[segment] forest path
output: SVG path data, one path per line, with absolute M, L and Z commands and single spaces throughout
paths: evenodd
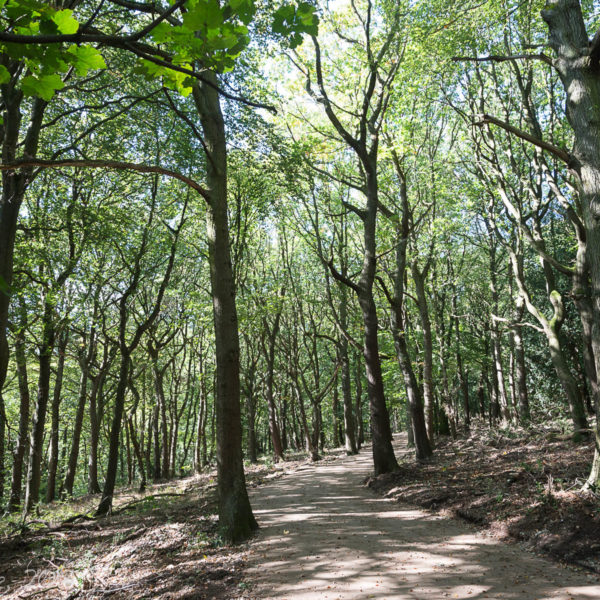
M 371 447 L 365 447 L 358 456 L 348 457 L 329 463 L 307 465 L 273 483 L 253 490 L 250 497 L 261 530 L 251 543 L 245 580 L 252 588 L 247 598 L 266 600 L 442 600 L 446 598 L 538 600 L 600 600 L 600 586 L 597 578 L 567 569 L 479 533 L 466 524 L 396 503 L 377 496 L 360 484 L 372 470 Z M 395 448 L 398 458 L 406 452 L 405 439 L 396 436 Z

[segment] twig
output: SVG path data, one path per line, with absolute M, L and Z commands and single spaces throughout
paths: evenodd
M 42 589 L 27 595 L 19 595 L 19 597 L 23 600 L 29 599 L 41 594 L 52 590 L 59 589 L 59 586 L 54 586 Z
M 112 588 L 107 588 L 103 590 L 90 590 L 97 594 L 104 596 L 108 596 L 118 592 L 123 591 L 142 585 L 146 585 L 155 581 L 161 576 L 157 574 L 141 581 L 136 581 L 126 585 Z

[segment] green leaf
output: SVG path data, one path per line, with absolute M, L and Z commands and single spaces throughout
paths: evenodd
M 183 17 L 183 23 L 185 27 L 193 31 L 197 31 L 206 28 L 211 29 L 220 26 L 224 20 L 223 12 L 217 0 L 199 0 L 197 4 L 190 8 L 188 12 Z
M 10 73 L 6 67 L 2 65 L 0 65 L 0 84 L 8 83 L 9 82 L 11 78 Z
M 301 45 L 303 40 L 302 35 L 299 33 L 293 33 L 289 38 L 291 50 Z
M 91 70 L 105 69 L 106 65 L 105 60 L 97 49 L 90 46 L 71 46 L 67 51 L 74 56 L 73 64 L 79 76 L 84 76 Z
M 246 25 L 250 23 L 256 11 L 256 7 L 253 0 L 229 0 L 228 4 L 232 11 L 238 18 L 240 21 Z
M 151 32 L 152 39 L 157 43 L 163 43 L 171 40 L 172 33 L 173 28 L 169 23 L 163 22 L 157 25 Z
M 57 90 L 61 89 L 65 86 L 59 75 L 53 74 L 37 77 L 30 75 L 23 78 L 21 86 L 23 93 L 27 96 L 37 96 L 47 101 L 51 100 Z
M 79 24 L 76 19 L 72 17 L 73 11 L 69 9 L 64 9 L 56 12 L 52 17 L 52 19 L 56 24 L 60 33 L 67 35 L 76 33 L 79 28 Z
M 55 34 L 59 32 L 57 24 L 50 18 L 46 18 L 39 21 L 39 32 L 42 34 Z

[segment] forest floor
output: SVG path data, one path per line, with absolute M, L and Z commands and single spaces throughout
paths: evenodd
M 501 600 L 598 600 L 600 596 L 600 579 L 596 573 L 572 568 L 535 555 L 517 544 L 507 544 L 498 539 L 495 530 L 480 532 L 475 525 L 392 499 L 402 495 L 403 485 L 413 485 L 401 475 L 406 472 L 414 478 L 414 453 L 406 448 L 406 435 L 395 437 L 396 453 L 403 466 L 395 481 L 389 476 L 372 480 L 368 476 L 373 464 L 368 447 L 357 456 L 343 458 L 330 464 L 308 465 L 273 484 L 252 490 L 251 498 L 261 530 L 251 543 L 243 582 L 251 584 L 246 595 L 240 597 L 255 600 L 442 600 L 446 598 L 483 598 Z M 443 459 L 445 444 L 438 447 L 439 457 L 424 465 L 432 471 L 418 484 L 433 493 L 445 487 L 445 476 L 455 477 L 449 459 Z M 469 469 L 474 477 L 482 474 L 477 455 L 472 455 Z M 373 494 L 368 484 L 382 491 L 392 482 L 388 498 Z M 537 485 L 531 485 L 528 493 L 536 495 Z M 552 459 L 548 453 L 543 460 Z
M 426 461 L 418 462 L 404 450 L 399 472 L 368 479 L 366 483 L 370 488 L 387 498 L 417 506 L 471 523 L 500 539 L 521 544 L 534 552 L 547 555 L 553 559 L 600 575 L 600 494 L 580 492 L 588 476 L 594 450 L 592 442 L 574 443 L 568 434 L 562 434 L 555 429 L 537 428 L 534 433 L 521 430 L 494 431 L 486 427 L 474 426 L 470 434 L 457 439 L 443 438 L 437 441 L 434 456 Z
M 87 599 L 234 600 L 363 600 L 471 598 L 581 600 L 600 599 L 599 499 L 577 493 L 591 461 L 590 444 L 577 445 L 554 434 L 493 434 L 482 428 L 466 439 L 438 442 L 434 458 L 418 465 L 402 434 L 394 438 L 401 469 L 397 474 L 371 478 L 372 460 L 369 446 L 356 457 L 346 457 L 340 449 L 314 465 L 300 456 L 275 466 L 269 462 L 247 469 L 251 499 L 261 530 L 249 543 L 234 547 L 223 544 L 217 534 L 214 472 L 155 485 L 142 494 L 121 489 L 112 517 L 100 520 L 70 519 L 74 514 L 91 512 L 99 499 L 91 495 L 70 503 L 55 504 L 28 523 L 28 530 L 17 530 L 17 520 L 4 519 L 0 524 L 0 597 L 4 600 Z M 548 553 L 559 561 L 579 564 L 575 570 L 536 556 L 525 548 Z
M 115 498 L 112 516 L 98 520 L 89 518 L 100 500 L 98 495 L 85 496 L 70 502 L 51 504 L 28 521 L 24 530 L 18 518 L 5 516 L 0 522 L 0 599 L 5 600 L 97 599 L 126 600 L 156 599 L 169 600 L 231 599 L 239 596 L 245 586 L 240 577 L 248 548 L 241 546 L 228 546 L 218 537 L 215 471 L 172 481 L 150 485 L 144 493 L 131 489 L 120 489 Z M 270 483 L 307 463 L 303 453 L 275 466 L 270 459 L 246 469 L 249 489 Z M 327 455 L 326 462 L 335 460 L 340 454 L 333 452 Z

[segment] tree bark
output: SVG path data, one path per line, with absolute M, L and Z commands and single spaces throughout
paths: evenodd
M 557 55 L 553 63 L 558 72 L 566 93 L 566 115 L 574 133 L 573 159 L 570 167 L 577 177 L 587 244 L 587 260 L 589 265 L 593 308 L 591 340 L 597 381 L 600 374 L 600 85 L 598 55 L 599 36 L 597 32 L 590 46 L 579 0 L 560 0 L 547 5 L 541 14 L 549 29 L 549 43 Z M 596 419 L 595 438 L 595 455 L 588 485 L 594 488 L 600 484 L 600 419 Z M 600 414 L 600 400 L 597 395 L 595 401 L 596 415 Z
M 219 496 L 219 525 L 223 535 L 226 539 L 236 542 L 247 538 L 258 526 L 252 512 L 247 492 L 243 467 L 240 395 L 240 359 L 238 325 L 235 297 L 235 287 L 230 256 L 230 246 L 227 207 L 227 154 L 224 122 L 217 91 L 205 82 L 194 87 L 193 95 L 202 125 L 207 156 L 207 186 L 209 190 L 207 217 L 207 230 L 215 335 L 216 377 L 215 398 L 218 490 Z M 205 77 L 211 83 L 216 84 L 216 76 L 207 70 Z
M 13 277 L 14 249 L 19 211 L 32 176 L 32 167 L 16 171 L 2 172 L 2 194 L 0 202 L 0 444 L 2 451 L 0 458 L 0 499 L 4 493 L 5 468 L 4 463 L 4 449 L 6 425 L 6 416 L 2 391 L 5 383 L 9 361 L 9 348 L 7 336 L 9 310 Z M 2 122 L 0 129 L 1 157 L 3 164 L 16 161 L 18 149 L 22 147 L 23 155 L 33 157 L 37 155 L 42 120 L 47 103 L 37 97 L 33 102 L 30 117 L 30 122 L 21 147 L 21 124 L 22 120 L 21 107 L 23 96 L 21 90 L 17 88 L 18 76 L 13 76 L 10 82 L 1 86 Z M 11 60 L 6 68 L 13 74 L 23 69 L 23 65 Z
M 355 420 L 353 412 L 349 351 L 349 344 L 346 335 L 341 335 L 339 341 L 339 356 L 341 363 L 341 381 L 343 405 L 344 427 L 344 440 L 346 453 L 349 455 L 358 454 L 358 448 L 356 440 L 355 425 Z M 346 286 L 341 286 L 339 309 L 340 326 L 346 333 L 348 330 L 348 292 Z M 347 267 L 344 259 L 342 274 L 346 275 Z
M 406 336 L 406 327 L 404 311 L 405 286 L 404 282 L 407 266 L 407 244 L 410 231 L 410 214 L 405 176 L 397 163 L 397 172 L 401 180 L 400 193 L 402 216 L 396 224 L 396 270 L 394 276 L 394 297 L 388 299 L 391 304 L 392 331 L 397 357 L 404 381 L 417 459 L 425 459 L 432 455 L 431 445 L 427 435 L 423 403 L 420 389 L 414 371 L 408 347 Z
M 13 457 L 13 463 L 11 483 L 11 492 L 8 505 L 9 512 L 17 511 L 21 504 L 21 493 L 23 473 L 23 465 L 27 444 L 30 407 L 30 396 L 25 345 L 25 330 L 27 326 L 27 312 L 25 306 L 20 306 L 18 311 L 20 318 L 15 335 L 15 358 L 19 388 L 20 399 L 18 436 Z
M 51 407 L 51 423 L 50 446 L 48 464 L 48 473 L 46 495 L 45 499 L 48 504 L 56 498 L 56 479 L 59 457 L 59 411 L 61 400 L 63 378 L 66 348 L 68 341 L 68 332 L 66 329 L 61 336 L 57 347 L 58 353 L 58 361 L 52 400 Z
M 47 296 L 44 301 L 44 309 L 42 321 L 42 337 L 39 348 L 39 370 L 37 398 L 33 416 L 27 476 L 27 481 L 25 495 L 24 511 L 26 515 L 38 501 L 41 481 L 41 466 L 45 423 L 50 390 L 51 362 L 55 339 L 54 306 Z
M 524 308 L 522 299 L 519 299 L 517 306 L 517 318 L 512 331 L 514 349 L 515 371 L 515 383 L 518 406 L 518 412 L 521 425 L 526 425 L 530 422 L 531 418 L 527 385 L 527 376 L 524 347 L 523 343 L 521 322 Z
M 267 368 L 265 393 L 269 412 L 269 426 L 272 439 L 274 457 L 275 461 L 284 460 L 283 447 L 279 425 L 277 419 L 277 414 L 273 391 L 273 384 L 275 360 L 275 348 L 277 336 L 279 332 L 283 304 L 284 290 L 281 290 L 280 303 L 277 309 L 272 327 L 270 328 L 266 318 L 263 319 L 263 323 L 268 335 L 268 347 L 265 348 L 266 368 Z
M 89 367 L 95 344 L 94 329 L 92 325 L 92 330 L 90 337 L 88 356 L 81 356 L 79 361 L 81 372 L 76 413 L 73 428 L 72 439 L 67 468 L 61 492 L 61 496 L 69 497 L 73 495 L 73 490 L 78 462 L 80 446 L 80 441 L 87 399 L 87 386 L 89 375 Z
M 431 445 L 433 445 L 434 433 L 434 394 L 433 371 L 433 348 L 431 322 L 425 287 L 425 273 L 420 272 L 417 265 L 414 261 L 411 270 L 416 293 L 417 301 L 423 333 L 423 399 L 426 429 L 427 435 Z

